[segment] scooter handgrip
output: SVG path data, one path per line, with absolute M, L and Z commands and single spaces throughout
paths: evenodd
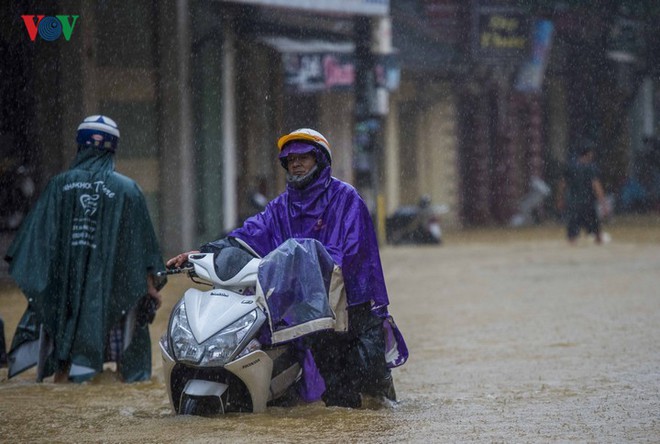
M 190 271 L 194 268 L 192 267 L 179 267 L 181 268 L 176 268 L 168 269 L 164 271 L 160 271 L 156 273 L 156 276 L 160 277 L 170 275 L 178 274 Z

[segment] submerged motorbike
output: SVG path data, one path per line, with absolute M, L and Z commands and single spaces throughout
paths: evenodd
M 440 221 L 441 215 L 446 214 L 449 210 L 448 205 L 432 205 L 430 197 L 425 195 L 421 198 L 416 206 L 402 206 L 386 219 L 386 238 L 387 242 L 394 245 L 409 244 L 442 244 L 442 231 Z
M 290 340 L 319 330 L 335 328 L 339 318 L 332 310 L 323 277 L 314 282 L 303 282 L 307 299 L 292 310 L 282 309 L 283 316 L 292 316 L 296 319 L 278 319 L 278 311 L 282 302 L 272 303 L 277 297 L 287 299 L 279 287 L 290 285 L 281 277 L 291 265 L 287 260 L 305 264 L 323 263 L 325 250 L 319 243 L 301 244 L 291 240 L 264 258 L 258 258 L 239 247 L 228 247 L 215 254 L 207 253 L 192 254 L 182 268 L 168 269 L 164 274 L 186 273 L 194 282 L 207 284 L 212 287 L 205 291 L 195 288 L 189 288 L 172 310 L 167 330 L 159 342 L 163 363 L 164 376 L 171 405 L 176 414 L 211 415 L 232 412 L 263 412 L 270 405 L 289 404 L 297 399 L 296 384 L 303 374 L 297 351 Z M 303 324 L 302 332 L 295 330 L 296 324 Z M 277 284 L 267 283 L 267 279 L 276 280 Z

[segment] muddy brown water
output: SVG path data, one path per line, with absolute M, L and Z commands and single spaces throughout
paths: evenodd
M 382 253 L 392 311 L 409 345 L 411 360 L 393 371 L 399 402 L 388 407 L 370 405 L 361 409 L 327 408 L 318 403 L 286 408 L 271 408 L 264 414 L 238 414 L 212 418 L 173 416 L 163 383 L 162 368 L 156 341 L 166 327 L 168 312 L 188 283 L 185 277 L 174 277 L 163 292 L 165 303 L 152 327 L 153 377 L 148 383 L 120 384 L 111 367 L 90 383 L 55 385 L 49 380 L 37 385 L 32 370 L 8 381 L 6 369 L 0 369 L 0 442 L 214 443 L 219 442 L 384 442 L 660 442 L 660 221 L 653 217 L 638 221 L 613 221 L 607 228 L 613 242 L 599 247 L 584 238 L 575 247 L 567 246 L 560 226 L 448 232 L 441 247 L 384 247 Z M 0 284 L 0 310 L 9 342 L 25 304 L 22 294 L 10 283 Z

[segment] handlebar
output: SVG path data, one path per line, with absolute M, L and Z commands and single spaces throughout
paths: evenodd
M 156 273 L 156 276 L 160 277 L 188 272 L 193 272 L 194 268 L 192 264 L 188 262 L 186 262 L 183 267 L 178 267 L 166 269 L 165 271 L 160 271 Z

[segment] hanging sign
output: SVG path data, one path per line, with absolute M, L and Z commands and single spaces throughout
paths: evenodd
M 355 62 L 353 53 L 308 53 L 288 52 L 282 54 L 285 80 L 285 86 L 290 90 L 303 93 L 330 90 L 351 90 L 355 82 Z M 396 58 L 392 55 L 377 55 L 374 70 L 376 86 L 392 91 L 399 87 L 400 69 Z
M 513 61 L 518 61 L 525 55 L 528 43 L 529 29 L 527 14 L 519 8 L 486 6 L 478 6 L 475 13 L 472 40 L 473 57 L 477 60 L 488 63 L 509 63 Z

